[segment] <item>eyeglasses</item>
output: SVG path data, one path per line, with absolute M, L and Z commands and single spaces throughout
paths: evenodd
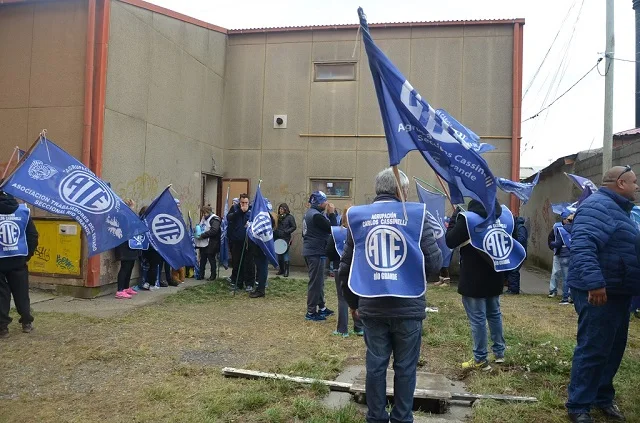
M 618 177 L 617 176 L 616 182 L 626 173 L 631 171 L 632 169 L 630 165 L 626 165 L 624 170 L 622 171 Z

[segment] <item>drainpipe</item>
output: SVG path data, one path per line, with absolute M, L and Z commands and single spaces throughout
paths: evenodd
M 512 132 L 511 155 L 511 180 L 518 182 L 520 178 L 520 152 L 521 130 L 522 81 L 523 42 L 522 23 L 515 23 L 513 35 L 513 56 L 512 61 L 513 65 L 512 78 Z M 510 208 L 514 215 L 519 215 L 520 200 L 514 195 L 510 194 Z
M 634 11 L 635 9 L 635 44 L 636 56 L 635 73 L 636 71 L 635 87 L 636 91 L 635 96 L 635 126 L 636 128 L 640 127 L 640 58 L 640 0 L 632 0 L 633 6 Z

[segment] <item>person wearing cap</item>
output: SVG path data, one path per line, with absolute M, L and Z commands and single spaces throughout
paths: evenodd
M 334 205 L 327 202 L 327 195 L 321 191 L 314 191 L 309 198 L 309 208 L 305 214 L 303 221 L 303 255 L 308 268 L 309 278 L 307 297 L 307 312 L 304 319 L 314 321 L 322 321 L 335 312 L 326 307 L 324 293 L 324 269 L 326 249 L 331 231 L 331 226 L 337 226 L 336 214 Z M 322 213 L 326 211 L 326 216 Z
M 569 268 L 571 237 L 573 214 L 565 210 L 561 215 L 562 222 L 555 224 L 548 236 L 548 247 L 554 251 L 553 264 L 549 289 L 549 298 L 554 298 L 557 294 L 558 277 L 562 277 L 563 291 L 561 305 L 570 304 L 570 290 L 567 283 Z
M 27 264 L 38 246 L 38 233 L 31 217 L 29 208 L 24 204 L 19 204 L 13 196 L 0 191 L 0 222 L 11 222 L 15 224 L 10 226 L 15 230 L 0 232 L 0 239 L 4 245 L 15 244 L 15 246 L 0 248 L 0 339 L 9 336 L 8 326 L 12 319 L 9 315 L 11 295 L 13 296 L 17 312 L 20 316 L 19 322 L 22 326 L 22 331 L 27 334 L 33 330 L 33 317 L 31 313 L 29 293 L 29 276 Z M 7 237 L 11 237 L 10 243 Z
M 602 187 L 583 201 L 576 211 L 572 229 L 569 271 L 567 283 L 571 289 L 575 309 L 578 315 L 577 341 L 573 356 L 566 408 L 571 422 L 590 423 L 594 421 L 590 414 L 592 407 L 598 408 L 609 419 L 624 422 L 625 418 L 616 404 L 613 380 L 620 366 L 627 344 L 629 324 L 629 309 L 633 295 L 640 295 L 640 266 L 638 255 L 640 232 L 630 215 L 638 189 L 637 178 L 630 166 L 616 166 L 604 173 Z M 626 400 L 630 402 L 635 398 L 631 392 Z

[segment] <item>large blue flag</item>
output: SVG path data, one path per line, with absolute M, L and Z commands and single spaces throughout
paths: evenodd
M 539 180 L 540 172 L 538 172 L 532 183 L 526 183 L 516 182 L 503 178 L 497 178 L 496 180 L 498 187 L 502 190 L 507 193 L 512 193 L 522 201 L 523 205 L 527 203 L 532 193 L 534 188 L 537 184 Z
M 191 239 L 180 211 L 168 187 L 151 203 L 142 217 L 145 223 L 148 227 L 150 243 L 153 247 L 173 269 L 179 269 L 184 266 L 197 266 L 197 262 Z
M 229 209 L 229 195 L 230 187 L 227 187 L 227 191 L 225 200 L 224 204 L 223 215 L 221 223 L 221 238 L 219 258 L 220 262 L 225 269 L 228 269 L 229 261 L 229 245 L 228 241 L 227 232 L 228 225 L 227 216 Z
M 247 235 L 253 242 L 261 248 L 267 258 L 276 269 L 278 266 L 278 260 L 275 251 L 273 235 L 273 228 L 267 202 L 262 195 L 260 186 L 258 186 L 254 200 L 251 213 L 251 221 L 250 225 L 247 229 Z
M 418 195 L 420 202 L 425 204 L 426 208 L 426 216 L 432 227 L 438 246 L 441 251 L 443 259 L 442 267 L 449 267 L 452 255 L 452 250 L 447 247 L 445 237 L 446 232 L 445 213 L 445 196 L 441 194 L 433 193 L 424 188 L 416 180 L 416 186 Z
M 453 203 L 464 203 L 464 196 L 470 196 L 483 204 L 488 216 L 481 226 L 492 223 L 497 189 L 495 179 L 488 165 L 479 153 L 482 149 L 470 131 L 441 110 L 437 112 L 422 98 L 400 72 L 374 43 L 371 37 L 363 10 L 358 9 L 363 37 L 384 126 L 389 151 L 390 165 L 397 165 L 409 151 L 418 150 L 436 173 L 449 183 L 451 199 Z
M 148 230 L 140 219 L 106 184 L 87 168 L 57 145 L 46 138 L 40 138 L 30 153 L 2 186 L 2 190 L 37 207 L 52 213 L 69 216 L 79 223 L 87 237 L 89 257 L 111 249 Z

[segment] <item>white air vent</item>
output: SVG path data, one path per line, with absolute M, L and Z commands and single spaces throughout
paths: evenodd
M 273 125 L 274 129 L 286 129 L 287 127 L 287 115 L 274 115 Z
M 62 235 L 77 235 L 77 226 L 73 225 L 66 225 L 63 224 L 59 225 L 59 234 Z

